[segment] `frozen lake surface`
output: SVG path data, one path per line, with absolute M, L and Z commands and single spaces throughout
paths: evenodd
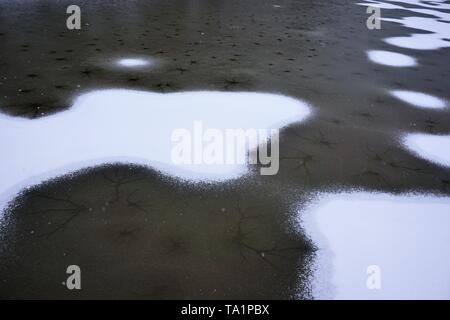
M 72 298 L 74 294 L 60 284 L 67 264 L 79 264 L 89 279 L 79 298 L 196 299 L 387 298 L 449 298 L 449 271 L 450 121 L 449 39 L 450 5 L 448 1 L 394 0 L 350 2 L 344 0 L 286 1 L 282 3 L 262 3 L 258 0 L 199 1 L 191 0 L 106 2 L 81 0 L 82 30 L 68 30 L 64 23 L 65 1 L 0 1 L 0 111 L 0 213 L 4 213 L 0 225 L 0 298 Z M 276 175 L 260 175 L 259 166 L 247 164 L 248 145 L 238 149 L 245 161 L 233 164 L 182 164 L 173 162 L 174 131 L 193 128 L 198 121 L 206 129 L 279 130 L 279 169 Z M 381 30 L 368 30 L 366 6 L 381 7 Z M 366 286 L 372 271 L 380 271 L 380 290 Z

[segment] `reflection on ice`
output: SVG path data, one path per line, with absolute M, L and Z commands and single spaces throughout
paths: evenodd
M 312 285 L 315 298 L 358 299 L 450 299 L 450 281 L 448 274 L 450 267 L 450 198 L 421 195 L 392 195 L 377 193 L 356 192 L 337 194 L 320 194 L 316 203 L 310 206 L 302 216 L 302 225 L 319 248 L 314 262 L 316 269 Z M 367 274 L 375 268 L 379 270 L 381 288 L 379 290 L 366 283 L 374 273 Z
M 407 67 L 414 66 L 417 64 L 414 58 L 407 55 L 402 54 L 394 52 L 378 50 L 369 50 L 367 53 L 368 57 L 372 62 L 388 66 L 397 67 Z
M 422 158 L 439 165 L 450 167 L 450 135 L 433 135 L 429 134 L 413 133 L 414 134 L 409 134 L 404 137 L 403 142 L 406 148 L 415 154 Z
M 422 108 L 437 109 L 441 109 L 446 107 L 446 102 L 441 99 L 431 95 L 419 92 L 403 90 L 393 90 L 389 92 L 395 97 L 405 102 L 418 107 Z
M 184 92 L 167 94 L 118 89 L 96 91 L 79 96 L 70 110 L 35 120 L 20 119 L 0 114 L 0 148 L 5 156 L 0 167 L 0 213 L 11 198 L 24 187 L 35 185 L 43 181 L 87 167 L 116 162 L 137 164 L 151 166 L 165 173 L 188 180 L 225 180 L 239 177 L 247 171 L 246 164 L 184 164 L 176 165 L 171 160 L 172 141 L 171 136 L 175 129 L 192 128 L 194 121 L 201 120 L 205 128 L 226 129 L 277 129 L 294 122 L 304 120 L 310 113 L 308 105 L 298 100 L 284 96 L 272 94 L 239 92 L 228 93 L 222 92 Z M 239 144 L 239 148 L 247 148 Z

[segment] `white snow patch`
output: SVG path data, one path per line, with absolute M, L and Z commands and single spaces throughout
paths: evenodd
M 400 90 L 393 90 L 389 93 L 399 99 L 414 106 L 422 108 L 435 109 L 441 109 L 446 107 L 446 102 L 440 98 L 427 94 L 419 92 L 414 91 Z
M 171 136 L 173 130 L 183 128 L 192 129 L 194 121 L 201 120 L 205 128 L 226 129 L 278 129 L 292 123 L 304 120 L 310 113 L 310 108 L 306 103 L 289 97 L 274 94 L 243 92 L 185 92 L 165 94 L 131 90 L 114 89 L 95 91 L 81 95 L 75 101 L 71 109 L 47 117 L 31 120 L 0 115 L 0 149 L 3 155 L 0 167 L 0 215 L 6 204 L 24 188 L 80 169 L 114 162 L 129 163 L 150 166 L 164 173 L 187 180 L 202 180 L 221 181 L 240 177 L 247 172 L 247 166 L 243 164 L 191 164 L 176 165 L 171 160 L 171 151 L 173 147 Z
M 400 19 L 386 18 L 380 18 L 384 21 L 388 21 L 401 24 L 405 27 L 418 30 L 424 31 L 427 33 L 415 33 L 407 36 L 386 38 L 384 41 L 392 45 L 404 48 L 422 50 L 434 50 L 442 48 L 450 47 L 450 29 L 449 25 L 450 19 L 450 13 L 440 10 L 450 10 L 450 4 L 439 1 L 430 2 L 417 0 L 389 1 L 373 1 L 369 0 L 364 3 L 358 3 L 358 5 L 378 7 L 383 9 L 390 10 L 394 9 L 408 11 L 414 13 L 418 13 L 429 17 L 415 16 L 405 17 Z M 398 3 L 404 3 L 408 5 L 407 7 L 395 4 Z
M 384 39 L 385 42 L 399 47 L 411 49 L 422 50 L 434 50 L 442 48 L 450 47 L 450 42 L 443 40 L 443 38 L 447 39 L 449 37 L 443 37 L 438 34 L 431 33 L 429 34 L 413 34 L 409 36 L 403 37 L 392 37 Z M 450 28 L 446 23 L 447 28 Z
M 437 9 L 450 10 L 450 4 L 445 4 L 446 0 L 423 1 L 424 0 L 387 0 L 383 1 L 373 0 L 367 0 L 363 3 L 357 3 L 358 5 L 367 6 L 378 7 L 384 9 L 400 9 L 413 11 L 418 10 L 423 10 L 421 9 L 415 9 L 418 8 L 426 8 Z M 404 7 L 399 5 L 392 4 L 389 2 L 398 3 L 404 3 L 410 6 L 415 6 L 415 8 L 408 7 Z
M 418 133 L 412 133 L 406 135 L 403 139 L 403 143 L 406 148 L 418 156 L 429 161 L 442 166 L 450 167 L 450 135 L 437 135 Z
M 121 58 L 123 59 L 119 59 L 116 61 L 118 65 L 126 67 L 137 67 L 146 66 L 151 64 L 151 61 L 147 59 L 133 58 Z
M 313 296 L 318 299 L 450 299 L 450 198 L 427 195 L 392 195 L 380 193 L 354 192 L 355 193 L 320 194 L 317 201 L 306 209 L 300 216 L 302 226 L 318 247 L 314 265 L 315 271 L 312 281 Z M 369 276 L 367 268 L 373 265 L 379 266 L 381 273 L 381 288 L 369 290 L 366 283 Z
M 384 65 L 396 67 L 409 67 L 417 65 L 416 60 L 412 57 L 402 54 L 394 52 L 378 50 L 370 50 L 366 52 L 368 57 L 372 62 Z

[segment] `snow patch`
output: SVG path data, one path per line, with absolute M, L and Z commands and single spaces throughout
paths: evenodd
M 314 264 L 315 270 L 312 282 L 313 296 L 318 299 L 450 299 L 450 198 L 427 195 L 392 195 L 381 193 L 353 192 L 334 194 L 320 194 L 314 204 L 310 205 L 300 216 L 301 224 L 318 248 Z M 369 276 L 367 268 L 374 265 L 379 266 L 381 273 L 381 288 L 369 290 L 366 283 Z
M 416 60 L 412 57 L 402 54 L 394 52 L 378 50 L 371 50 L 367 51 L 368 58 L 373 62 L 379 64 L 395 67 L 409 67 L 417 65 Z
M 414 106 L 422 108 L 435 109 L 442 109 L 446 107 L 446 102 L 440 98 L 427 94 L 419 92 L 414 91 L 400 90 L 393 90 L 389 92 L 393 96 L 405 102 Z
M 388 21 L 400 24 L 407 28 L 424 31 L 425 33 L 415 33 L 407 36 L 386 38 L 384 41 L 392 45 L 404 48 L 420 50 L 433 50 L 450 47 L 450 29 L 449 25 L 450 19 L 450 13 L 443 11 L 450 9 L 450 5 L 442 1 L 432 1 L 434 2 L 416 0 L 390 1 L 369 1 L 362 3 L 357 3 L 358 5 L 378 7 L 382 9 L 391 10 L 402 10 L 427 16 L 429 17 L 417 16 L 410 16 L 399 19 L 389 18 L 380 18 L 384 21 Z M 405 3 L 407 6 L 396 5 L 398 3 Z
M 443 166 L 450 167 L 450 135 L 437 135 L 417 133 L 412 133 L 406 135 L 403 139 L 403 143 L 405 147 L 413 153 L 421 158 L 425 159 L 436 164 Z
M 146 66 L 152 64 L 150 60 L 135 58 L 121 58 L 123 59 L 119 59 L 115 62 L 120 66 L 129 67 L 135 68 L 133 67 L 137 67 Z
M 288 97 L 274 94 L 243 92 L 183 92 L 166 94 L 131 90 L 114 89 L 95 91 L 81 95 L 75 101 L 71 109 L 49 116 L 33 120 L 0 115 L 0 149 L 3 155 L 0 168 L 0 214 L 8 202 L 16 196 L 19 191 L 26 187 L 35 185 L 47 180 L 85 168 L 111 163 L 130 163 L 152 167 L 166 174 L 192 181 L 200 180 L 221 181 L 240 177 L 248 171 L 246 164 L 173 164 L 171 156 L 173 145 L 171 135 L 175 129 L 192 128 L 194 121 L 202 121 L 205 128 L 226 129 L 278 129 L 292 123 L 304 120 L 311 113 L 307 103 Z

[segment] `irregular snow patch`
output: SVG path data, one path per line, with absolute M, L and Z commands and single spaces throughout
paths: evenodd
M 315 272 L 312 281 L 313 296 L 317 299 L 333 298 L 338 299 L 450 299 L 450 197 L 438 197 L 430 195 L 392 195 L 380 193 L 354 192 L 355 193 L 320 194 L 314 204 L 310 205 L 300 216 L 302 227 L 316 244 L 318 249 L 314 264 Z M 373 288 L 373 275 L 379 276 L 380 289 Z M 375 267 L 380 273 L 372 273 Z
M 439 165 L 444 166 L 450 167 L 450 135 L 437 135 L 417 133 L 413 133 L 411 134 L 407 134 L 403 139 L 403 143 L 406 148 L 418 156 L 429 161 Z
M 433 34 L 413 34 L 406 37 L 392 37 L 384 39 L 385 42 L 389 44 L 404 48 L 420 50 L 434 50 L 442 48 L 450 47 L 450 42 L 444 40 L 440 36 Z
M 24 187 L 36 185 L 44 181 L 88 167 L 117 162 L 150 166 L 164 173 L 187 180 L 204 180 L 221 181 L 240 177 L 247 172 L 247 164 L 174 164 L 171 157 L 173 147 L 172 134 L 175 130 L 192 128 L 195 121 L 201 121 L 205 128 L 212 128 L 220 130 L 233 129 L 278 129 L 292 123 L 304 120 L 310 113 L 310 108 L 306 103 L 289 97 L 273 94 L 245 92 L 185 92 L 165 94 L 130 90 L 114 89 L 95 91 L 81 95 L 75 101 L 71 109 L 46 117 L 33 120 L 0 115 L 0 149 L 3 155 L 0 167 L 0 214 L 6 204 Z M 245 153 L 248 146 L 239 144 L 237 148 Z
M 402 54 L 394 52 L 378 50 L 368 50 L 367 53 L 368 57 L 372 62 L 384 65 L 396 67 L 409 67 L 417 65 L 416 60 L 412 57 Z
M 367 6 L 378 7 L 384 9 L 401 9 L 413 11 L 416 10 L 422 10 L 417 8 L 425 8 L 440 9 L 446 10 L 450 9 L 450 4 L 445 4 L 446 0 L 436 0 L 432 2 L 431 1 L 415 0 L 387 0 L 383 1 L 371 0 L 366 0 L 366 3 L 357 3 L 358 5 Z M 410 6 L 414 5 L 416 8 L 404 7 L 399 5 L 392 4 L 389 2 L 398 3 L 404 3 Z
M 364 3 L 358 3 L 358 5 L 378 7 L 383 9 L 390 10 L 394 9 L 408 11 L 416 14 L 425 15 L 427 17 L 419 16 L 411 16 L 398 19 L 392 18 L 380 18 L 384 21 L 388 21 L 400 24 L 407 28 L 425 31 L 425 33 L 417 33 L 402 37 L 390 37 L 383 40 L 392 45 L 404 48 L 420 50 L 434 50 L 442 48 L 450 47 L 450 30 L 449 26 L 450 20 L 450 13 L 441 10 L 446 10 L 450 9 L 450 5 L 444 1 L 438 1 L 430 2 L 417 0 L 391 1 L 373 1 L 369 0 Z M 408 5 L 407 7 L 397 4 L 402 2 Z
M 419 92 L 414 91 L 400 90 L 391 90 L 390 94 L 399 99 L 414 106 L 422 108 L 437 109 L 441 109 L 446 107 L 446 102 L 440 98 L 427 94 Z

